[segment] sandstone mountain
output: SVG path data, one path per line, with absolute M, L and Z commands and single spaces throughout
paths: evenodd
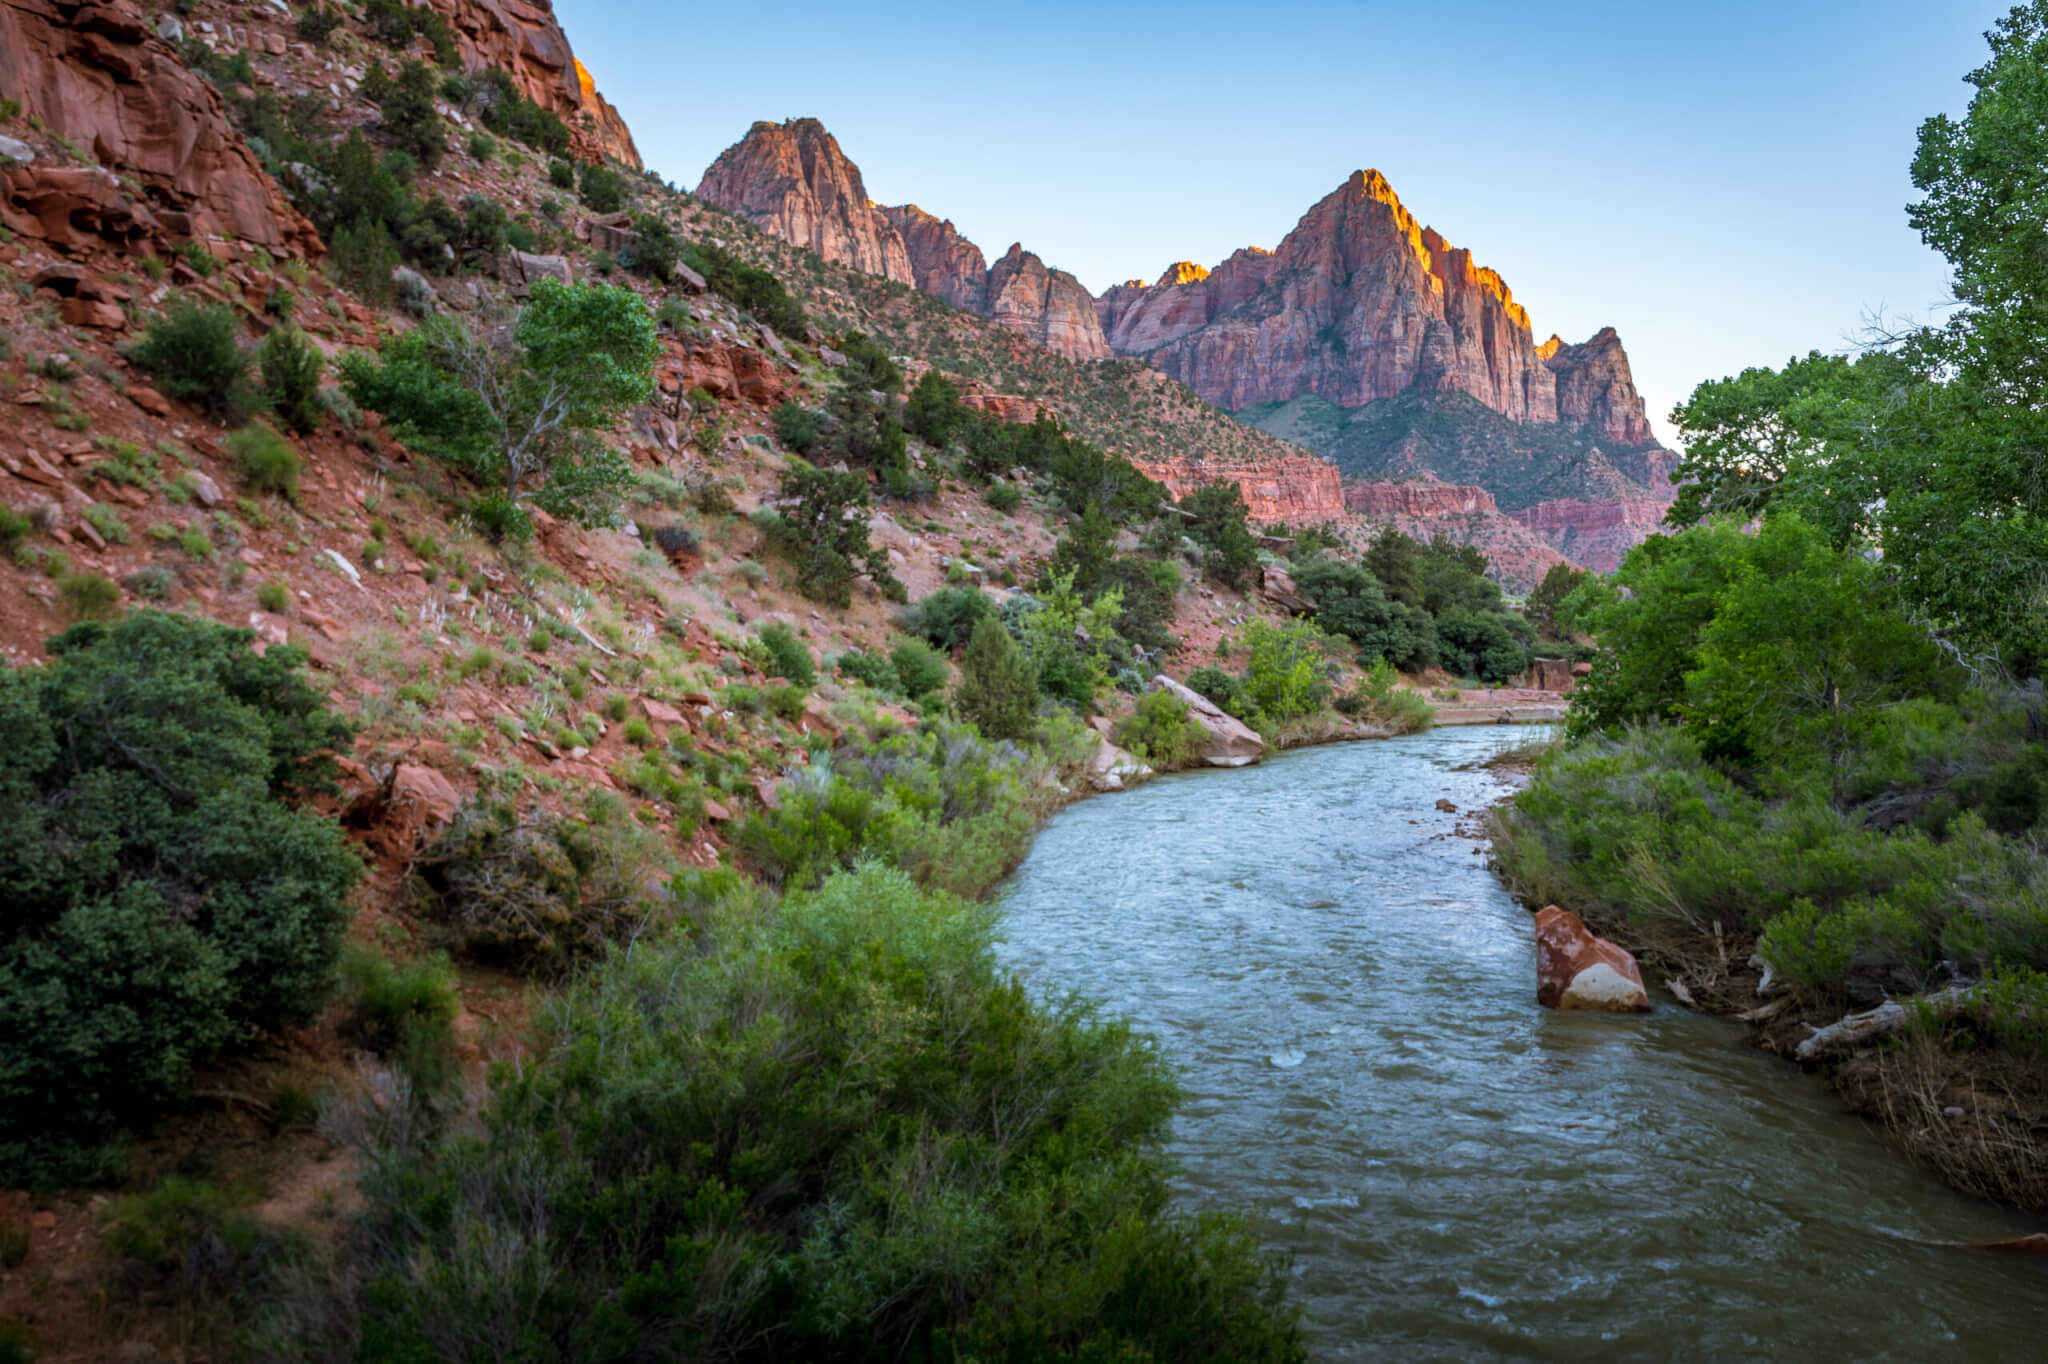
M 1522 551 L 1538 543 L 1606 569 L 1658 522 L 1670 497 L 1670 455 L 1658 450 L 1621 341 L 1610 327 L 1580 345 L 1536 341 L 1529 317 L 1499 274 L 1415 219 L 1378 171 L 1359 171 L 1313 207 L 1273 251 L 1247 246 L 1213 268 L 1176 261 L 1155 282 L 1129 281 L 1092 299 L 1079 281 L 1016 245 L 993 263 L 951 223 L 915 206 L 881 207 L 869 201 L 859 170 L 817 119 L 781 123 L 758 123 L 706 171 L 698 196 L 834 263 L 909 285 L 1075 361 L 1134 356 L 1244 421 L 1329 458 L 1349 480 L 1439 478 L 1482 494 L 1489 505 L 1436 518 L 1442 532 L 1468 540 L 1482 521 L 1527 564 L 1544 556 Z M 1291 521 L 1344 503 L 1322 472 L 1296 465 L 1303 487 L 1283 492 L 1271 462 L 1238 480 L 1253 503 Z M 1175 464 L 1172 452 L 1130 451 L 1142 463 Z M 1430 512 L 1383 516 L 1409 526 L 1431 524 Z M 1369 492 L 1357 507 L 1379 505 Z
M 981 314 L 1070 360 L 1090 360 L 1111 356 L 1087 289 L 1072 274 L 1048 268 L 1040 258 L 1016 245 L 990 268 L 981 250 L 945 222 L 912 205 L 888 209 L 870 202 L 859 170 L 818 119 L 802 118 L 781 123 L 757 122 L 742 140 L 722 153 L 706 172 L 696 191 L 699 198 L 742 216 L 777 237 L 814 251 L 824 260 L 911 285 L 966 310 Z
M 582 154 L 593 159 L 612 159 L 640 170 L 642 162 L 623 119 L 596 89 L 589 72 L 576 57 L 553 12 L 551 0 L 442 0 L 439 8 L 446 14 L 465 70 L 502 69 L 510 74 L 522 95 L 563 118 L 577 138 Z

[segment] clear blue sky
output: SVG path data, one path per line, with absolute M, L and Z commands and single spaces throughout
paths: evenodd
M 630 125 L 648 165 L 686 189 L 754 120 L 816 115 L 835 133 L 880 203 L 914 202 L 954 221 L 993 258 L 1016 239 L 1096 290 L 1188 258 L 1211 266 L 1240 245 L 1274 246 L 1309 206 L 1362 166 L 1382 169 L 1415 215 L 1502 272 L 1542 335 L 1581 340 L 1605 324 L 1619 328 L 1655 419 L 1701 381 L 1813 348 L 1840 349 L 1869 310 L 1930 317 L 1946 292 L 1946 270 L 1906 226 L 1907 168 L 1920 120 L 1967 104 L 1963 75 L 1984 59 L 1983 31 L 2010 7 L 1995 0 L 1726 0 L 1709 6 L 1603 0 L 1432 5 L 1410 0 L 1299 0 L 1292 4 L 1158 4 L 1143 0 L 944 7 L 790 0 L 774 5 L 654 6 L 611 0 L 556 0 L 573 45 Z

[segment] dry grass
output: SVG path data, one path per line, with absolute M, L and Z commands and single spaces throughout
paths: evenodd
M 1914 1034 L 1836 1077 L 1851 1103 L 1883 1121 L 1908 1156 L 1960 1190 L 2037 1212 L 2048 1211 L 2048 1143 L 2044 1138 L 2044 1114 L 2037 1067 L 2026 1067 L 2017 1059 L 1993 1052 L 1957 1052 L 1931 1033 Z

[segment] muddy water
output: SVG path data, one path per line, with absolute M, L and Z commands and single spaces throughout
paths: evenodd
M 1175 1130 L 1189 1202 L 1250 1207 L 1266 1215 L 1272 1241 L 1291 1251 L 1319 1359 L 2048 1359 L 2048 1261 L 2003 1259 L 1941 1245 L 2041 1230 L 2029 1221 L 1954 1194 L 1904 1164 L 1814 1081 L 1746 1044 L 1741 1027 L 1687 1013 L 1667 999 L 1645 1020 L 1561 1016 L 1536 1009 L 1530 924 L 1435 801 L 1483 807 L 1504 789 L 1472 762 L 1531 732 L 1483 729 L 1310 750 L 1247 771 L 1186 775 L 1066 810 L 1041 835 L 1007 898 L 1005 957 L 1036 982 L 1092 993 L 1160 1036 L 1192 1096 Z

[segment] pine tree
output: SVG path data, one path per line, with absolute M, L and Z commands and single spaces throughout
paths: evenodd
M 1039 687 L 1033 668 L 1000 622 L 991 615 L 978 621 L 961 661 L 961 678 L 953 698 L 960 717 L 975 724 L 985 738 L 992 740 L 1014 740 L 1026 737 L 1032 729 L 1038 709 Z

